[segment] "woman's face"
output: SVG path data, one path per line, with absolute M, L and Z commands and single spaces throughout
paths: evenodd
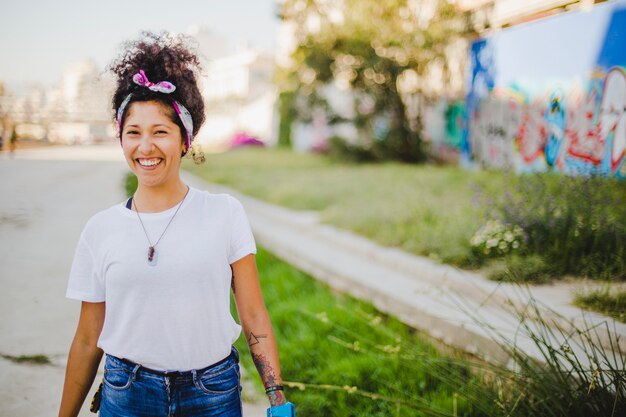
M 184 149 L 180 129 L 178 125 L 172 121 L 168 115 L 168 111 L 162 103 L 152 101 L 131 103 L 125 120 L 122 132 L 122 148 L 128 164 L 138 179 L 140 186 L 157 187 L 169 184 L 175 184 L 179 179 L 179 172 L 181 160 L 181 155 Z

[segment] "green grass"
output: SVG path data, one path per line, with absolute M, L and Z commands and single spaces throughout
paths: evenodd
M 310 154 L 299 154 L 280 149 L 240 149 L 221 154 L 207 154 L 207 163 L 197 166 L 187 161 L 185 168 L 208 181 L 231 186 L 248 195 L 273 203 L 295 209 L 320 211 L 323 222 L 356 232 L 387 246 L 398 247 L 409 252 L 430 257 L 457 265 L 468 266 L 473 258 L 468 241 L 484 221 L 483 210 L 472 203 L 475 186 L 485 190 L 499 190 L 505 186 L 503 175 L 493 172 L 469 172 L 456 167 L 402 164 L 394 162 L 374 164 L 348 164 L 335 162 L 326 156 Z
M 626 264 L 623 260 L 625 211 L 621 208 L 626 202 L 626 181 L 597 178 L 589 181 L 548 174 L 529 176 L 493 171 L 470 171 L 453 166 L 412 165 L 395 162 L 354 164 L 339 162 L 324 155 L 298 154 L 286 149 L 245 148 L 207 156 L 206 165 L 195 165 L 186 160 L 185 168 L 208 181 L 228 185 L 248 195 L 276 204 L 296 209 L 318 211 L 323 222 L 356 232 L 385 246 L 394 247 L 457 266 L 472 269 L 483 268 L 486 275 L 498 280 L 541 282 L 568 275 L 607 279 L 626 279 Z M 522 227 L 529 232 L 529 241 L 513 253 L 497 258 L 481 255 L 470 244 L 471 237 L 490 219 L 495 218 Z
M 483 323 L 477 321 L 511 357 L 517 371 L 477 361 L 448 349 L 444 355 L 428 343 L 428 337 L 379 312 L 370 305 L 336 293 L 307 275 L 286 264 L 259 248 L 257 259 L 266 303 L 270 311 L 280 348 L 283 376 L 291 388 L 288 392 L 289 399 L 297 403 L 300 415 L 318 416 L 525 416 L 581 417 L 590 415 L 613 416 L 626 414 L 626 368 L 623 353 L 618 349 L 607 353 L 599 342 L 596 326 L 585 326 L 564 330 L 543 320 L 535 304 L 513 311 L 520 319 L 520 329 L 529 334 L 545 361 L 540 362 L 520 351 L 516 343 Z M 243 337 L 235 343 L 242 353 L 242 362 L 251 376 L 257 374 Z M 125 180 L 129 194 L 133 191 L 134 176 L 130 173 Z M 567 340 L 562 346 L 554 346 L 554 340 Z M 513 272 L 517 267 L 512 263 L 508 268 Z M 253 378 L 262 391 L 258 377 Z
M 626 324 L 626 290 L 614 291 L 610 291 L 609 288 L 594 291 L 584 294 L 578 294 L 575 298 L 575 305 L 579 306 L 579 307 L 591 310 L 610 316 Z
M 51 361 L 48 356 L 40 354 L 38 355 L 22 355 L 18 356 L 6 355 L 2 355 L 2 357 L 15 363 L 25 363 L 41 365 L 51 364 Z
M 491 415 L 492 404 L 485 404 L 477 398 L 476 387 L 480 387 L 479 378 L 464 361 L 460 354 L 441 355 L 428 341 L 428 337 L 379 312 L 370 305 L 332 291 L 324 285 L 259 248 L 257 258 L 265 300 L 275 329 L 280 351 L 282 374 L 285 381 L 299 383 L 287 390 L 287 397 L 298 405 L 298 414 L 309 416 L 412 416 L 449 415 L 468 416 Z M 243 337 L 235 344 L 242 353 L 242 362 L 251 375 L 256 373 Z
M 626 412 L 626 373 L 622 351 L 605 352 L 597 339 L 597 328 L 593 326 L 562 330 L 543 320 L 536 305 L 532 303 L 516 311 L 520 320 L 520 330 L 530 335 L 544 361 L 538 361 L 519 350 L 516 341 L 503 336 L 484 323 L 476 322 L 491 334 L 512 359 L 512 369 L 485 363 L 450 349 L 439 350 L 430 343 L 429 337 L 406 326 L 394 318 L 384 315 L 368 304 L 338 293 L 259 248 L 257 259 L 264 296 L 277 337 L 281 361 L 282 375 L 288 388 L 287 398 L 297 404 L 299 415 L 332 417 L 357 416 L 525 416 L 581 417 L 590 415 L 617 416 Z M 260 385 L 243 337 L 235 343 L 240 351 L 243 365 Z M 554 340 L 567 340 L 562 346 L 554 346 Z

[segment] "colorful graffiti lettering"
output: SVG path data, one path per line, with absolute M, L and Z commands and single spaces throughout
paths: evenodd
M 496 91 L 480 102 L 470 126 L 472 157 L 486 167 L 503 168 L 516 168 L 522 171 L 539 171 L 551 169 L 572 174 L 594 174 L 624 177 L 626 144 L 626 73 L 622 67 L 615 67 L 608 71 L 604 78 L 593 84 L 590 91 L 578 99 L 571 100 L 568 104 L 566 95 L 560 90 L 552 93 L 547 100 L 536 99 L 528 105 L 518 98 L 512 98 Z
M 563 92 L 560 90 L 553 93 L 550 99 L 549 109 L 546 112 L 545 119 L 548 136 L 545 148 L 545 155 L 546 161 L 549 166 L 554 166 L 561 149 L 565 134 L 565 109 L 564 96 Z
M 470 74 L 466 104 L 466 122 L 461 150 L 468 164 L 478 162 L 483 166 L 514 169 L 521 171 L 556 171 L 574 175 L 599 175 L 626 178 L 626 27 L 626 0 L 619 0 L 612 4 L 595 8 L 588 14 L 570 14 L 548 19 L 534 26 L 508 32 L 504 31 L 473 43 L 471 50 Z M 544 45 L 537 34 L 558 28 L 569 30 L 583 22 L 589 22 L 589 34 L 605 35 L 603 41 L 596 44 L 592 42 L 576 44 L 581 49 L 580 53 L 565 55 L 564 63 L 574 63 L 570 74 L 554 60 L 545 59 L 538 55 Z M 588 61 L 577 59 L 586 54 L 596 56 L 590 77 L 581 71 L 589 71 Z M 512 49 L 524 39 L 522 35 L 532 40 L 526 48 Z M 513 56 L 516 62 L 534 63 L 536 66 L 510 64 Z
M 619 165 L 624 163 L 626 148 L 626 74 L 622 68 L 615 68 L 610 71 L 606 78 L 603 97 L 600 108 L 601 110 L 601 119 L 600 124 L 602 136 L 612 142 L 611 147 L 611 170 L 615 171 Z
M 542 159 L 546 153 L 547 131 L 548 133 L 546 120 L 544 116 L 545 112 L 545 106 L 540 102 L 536 102 L 523 109 L 522 121 L 518 131 L 517 138 L 520 155 L 525 164 L 533 164 L 534 162 Z
M 519 129 L 522 113 L 522 108 L 518 102 L 509 98 L 504 100 L 491 96 L 480 102 L 478 110 L 470 127 L 472 141 L 471 146 L 473 158 L 479 160 L 485 167 L 504 168 L 512 166 L 515 156 L 514 139 Z

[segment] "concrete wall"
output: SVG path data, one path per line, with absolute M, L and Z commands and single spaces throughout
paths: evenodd
M 590 12 L 573 12 L 498 32 L 492 36 L 475 41 L 471 46 L 466 99 L 466 121 L 461 148 L 463 160 L 467 163 L 476 163 L 488 167 L 514 169 L 518 171 L 556 171 L 573 174 L 614 176 L 620 178 L 626 178 L 625 150 L 626 145 L 626 0 L 620 0 L 594 7 Z

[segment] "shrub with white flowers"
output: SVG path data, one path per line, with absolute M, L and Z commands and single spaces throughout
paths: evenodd
M 522 228 L 516 225 L 504 224 L 498 220 L 490 220 L 478 230 L 470 240 L 470 244 L 474 250 L 484 256 L 493 257 L 501 256 L 509 253 L 522 247 L 526 240 L 526 236 Z

